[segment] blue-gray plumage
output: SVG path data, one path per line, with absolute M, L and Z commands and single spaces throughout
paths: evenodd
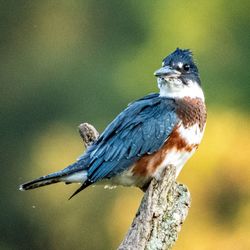
M 65 169 L 61 171 L 61 176 L 70 174 L 87 169 L 87 179 L 83 185 L 83 188 L 102 179 L 111 178 L 121 173 L 133 164 L 144 154 L 151 154 L 157 151 L 163 144 L 179 120 L 176 114 L 174 100 L 163 97 L 159 97 L 159 94 L 151 94 L 132 103 L 121 113 L 116 118 L 105 130 L 96 142 L 87 149 L 86 153 L 81 156 L 78 161 Z
M 163 168 L 167 164 L 175 164 L 179 171 L 186 161 L 191 155 L 197 147 L 201 139 L 204 130 L 205 116 L 204 96 L 200 87 L 200 82 L 197 68 L 192 59 L 191 51 L 178 49 L 163 60 L 163 67 L 155 73 L 157 77 L 160 94 L 150 94 L 132 103 L 113 120 L 99 137 L 76 162 L 64 169 L 55 173 L 45 176 L 39 178 L 20 186 L 20 190 L 26 190 L 62 181 L 68 183 L 77 182 L 81 182 L 82 186 L 70 197 L 72 197 L 80 191 L 91 184 L 106 180 L 111 180 L 114 184 L 131 185 L 142 187 L 148 183 L 158 170 Z M 194 134 L 194 138 L 190 139 L 185 129 L 196 125 L 196 121 L 201 131 L 190 132 Z
M 157 94 L 153 94 L 132 103 L 108 126 L 100 137 L 87 151 L 79 160 L 77 164 L 88 170 L 88 181 L 95 182 L 103 178 L 110 178 L 120 173 L 134 162 L 141 156 L 145 154 L 151 154 L 157 151 L 163 144 L 179 120 L 175 111 L 175 105 L 174 100 L 161 97 Z

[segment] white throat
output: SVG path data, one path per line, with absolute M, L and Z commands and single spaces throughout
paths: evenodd
M 173 98 L 181 98 L 185 97 L 198 98 L 202 99 L 203 101 L 205 100 L 203 91 L 197 82 L 194 82 L 190 80 L 187 85 L 185 85 L 178 79 L 168 79 L 168 81 L 164 81 L 160 78 L 157 78 L 158 84 L 158 86 L 160 90 L 160 96 L 164 97 Z

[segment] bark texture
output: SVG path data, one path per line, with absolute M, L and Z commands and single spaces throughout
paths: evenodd
M 190 193 L 185 185 L 177 183 L 175 179 L 175 166 L 169 165 L 158 180 L 154 179 L 151 182 L 143 197 L 139 208 L 136 214 L 131 226 L 122 242 L 118 248 L 120 250 L 145 250 L 143 249 L 152 250 L 160 250 L 171 249 L 176 241 L 182 225 L 187 216 L 191 201 Z M 87 123 L 83 123 L 79 127 L 80 134 L 86 147 L 90 145 L 98 138 L 99 134 L 93 126 Z

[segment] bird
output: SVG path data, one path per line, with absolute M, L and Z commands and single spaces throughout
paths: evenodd
M 61 170 L 38 178 L 20 185 L 19 189 L 22 191 L 36 188 L 60 182 L 68 184 L 73 183 L 79 183 L 82 185 L 69 197 L 71 198 L 89 186 L 98 183 L 113 186 L 121 185 L 124 186 L 135 186 L 145 191 L 153 177 L 159 179 L 163 170 L 168 166 L 174 166 L 176 169 L 176 179 L 184 165 L 197 149 L 202 139 L 206 124 L 206 119 L 207 115 L 204 94 L 201 86 L 201 82 L 199 72 L 191 50 L 178 48 L 162 60 L 162 67 L 154 72 L 159 90 L 159 93 L 151 93 L 129 104 L 106 128 L 95 142 L 87 148 L 83 154 L 72 164 Z

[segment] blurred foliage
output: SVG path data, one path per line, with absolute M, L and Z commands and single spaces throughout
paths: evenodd
M 0 88 L 1 121 L 0 126 L 1 166 L 1 202 L 0 249 L 113 249 L 119 244 L 131 222 L 143 194 L 135 188 L 120 188 L 110 191 L 101 187 L 89 188 L 68 203 L 67 199 L 77 186 L 56 185 L 26 193 L 18 193 L 17 186 L 24 181 L 62 168 L 73 161 L 83 150 L 76 128 L 79 123 L 86 121 L 92 123 L 101 131 L 129 102 L 148 93 L 157 91 L 156 82 L 152 73 L 159 67 L 163 58 L 177 47 L 192 49 L 198 63 L 208 106 L 208 122 L 204 140 L 198 152 L 189 162 L 180 175 L 180 180 L 189 186 L 193 201 L 188 218 L 184 225 L 175 249 L 250 249 L 249 234 L 250 229 L 249 174 L 249 117 L 247 112 L 250 106 L 249 99 L 250 90 L 248 65 L 250 60 L 249 33 L 249 1 L 229 1 L 223 0 L 199 1 L 114 1 L 80 0 L 42 1 L 33 0 L 25 1 L 0 1 Z

